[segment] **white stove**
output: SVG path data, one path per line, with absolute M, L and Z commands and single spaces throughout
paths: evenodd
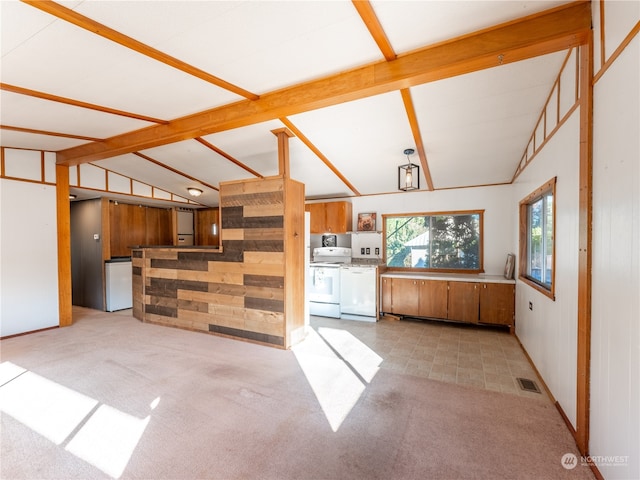
M 311 315 L 316 315 L 329 317 L 340 318 L 341 313 L 340 308 L 340 281 L 341 275 L 340 270 L 340 266 L 351 262 L 351 249 L 343 247 L 320 247 L 313 250 L 313 261 L 310 266 L 309 311 Z

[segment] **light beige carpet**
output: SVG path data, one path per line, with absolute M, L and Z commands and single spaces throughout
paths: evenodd
M 560 462 L 566 453 L 578 454 L 575 443 L 554 406 L 548 402 L 430 380 L 375 368 L 375 352 L 349 347 L 349 335 L 330 342 L 314 333 L 304 345 L 291 352 L 198 333 L 139 323 L 126 312 L 112 314 L 74 307 L 75 324 L 70 327 L 2 340 L 0 379 L 1 439 L 0 475 L 4 479 L 134 478 L 138 479 L 590 479 L 594 478 L 587 466 L 565 469 Z

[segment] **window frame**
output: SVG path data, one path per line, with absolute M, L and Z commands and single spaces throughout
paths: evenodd
M 556 247 L 556 214 L 557 202 L 556 189 L 557 177 L 554 177 L 545 183 L 521 200 L 519 204 L 519 246 L 518 279 L 541 293 L 555 301 Z M 552 219 L 552 230 L 551 234 L 552 242 L 551 269 L 551 276 L 550 285 L 548 286 L 528 274 L 529 268 L 530 225 L 529 218 L 530 206 L 550 195 L 553 199 L 551 207 Z M 543 226 L 543 246 L 545 236 Z
M 383 262 L 387 271 L 406 272 L 443 273 L 476 274 L 484 273 L 484 209 L 478 209 L 476 210 L 442 211 L 430 212 L 404 213 L 383 214 L 382 217 Z M 432 216 L 459 215 L 473 215 L 475 214 L 479 216 L 479 250 L 478 254 L 479 264 L 479 269 L 424 268 L 404 267 L 393 267 L 387 266 L 387 234 L 386 230 L 387 226 L 387 218 Z

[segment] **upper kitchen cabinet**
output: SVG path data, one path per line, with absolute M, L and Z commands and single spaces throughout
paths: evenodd
M 196 240 L 195 244 L 201 246 L 219 246 L 219 230 L 220 226 L 219 217 L 219 208 L 208 208 L 195 211 L 195 217 L 196 229 L 195 227 Z
M 112 201 L 108 201 L 108 236 L 104 235 L 109 240 L 109 255 L 105 255 L 105 259 L 121 256 L 131 256 L 131 246 L 142 245 L 173 245 L 172 232 L 172 209 L 129 204 Z
M 351 203 L 344 201 L 336 202 L 314 203 L 305 205 L 305 210 L 310 212 L 310 233 L 314 234 L 331 233 L 345 233 L 352 230 L 352 207 Z

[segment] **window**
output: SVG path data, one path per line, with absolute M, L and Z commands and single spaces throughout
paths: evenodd
M 554 178 L 520 201 L 520 251 L 519 278 L 533 287 L 550 297 L 554 299 L 554 275 L 555 255 L 554 251 L 555 227 L 555 192 L 556 178 Z
M 464 271 L 469 274 L 483 271 L 482 240 L 483 211 L 468 211 L 464 212 L 425 213 L 405 215 L 383 215 L 385 264 L 390 268 L 451 272 L 456 271 Z

